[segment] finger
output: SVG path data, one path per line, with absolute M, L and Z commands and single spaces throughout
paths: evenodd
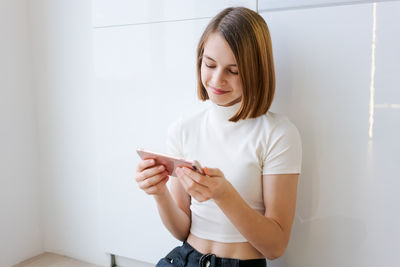
M 158 193 L 162 189 L 161 187 L 165 186 L 165 185 L 168 181 L 169 180 L 169 176 L 167 176 L 160 181 L 160 182 L 155 185 L 144 190 L 146 193 L 150 195 Z
M 204 167 L 203 170 L 205 173 L 207 175 L 212 177 L 213 176 L 223 176 L 222 170 L 221 172 L 220 170 L 216 168 L 212 168 Z
M 159 174 L 146 179 L 138 183 L 140 188 L 144 190 L 148 189 L 152 187 L 156 186 L 166 178 L 168 177 L 168 173 L 165 171 Z
M 148 168 L 154 165 L 155 164 L 155 160 L 153 159 L 148 159 L 144 160 L 141 160 L 138 164 L 136 170 L 137 172 L 141 172 L 147 168 Z
M 196 182 L 195 180 L 188 175 L 184 173 L 183 168 L 177 168 L 177 174 L 178 178 L 181 182 L 187 192 L 192 195 L 195 194 L 197 194 L 206 195 L 209 190 L 208 187 Z
M 188 168 L 183 167 L 182 169 L 184 174 L 185 174 L 195 181 L 197 183 L 204 186 L 208 187 L 212 186 L 211 182 L 209 178 L 209 177 L 199 174 L 199 173 L 192 170 Z
M 206 198 L 205 194 L 201 191 L 196 190 L 195 186 L 193 186 L 194 181 L 187 177 L 186 178 L 180 177 L 182 178 L 179 178 L 181 184 L 186 192 L 193 198 L 200 202 L 202 202 L 207 200 L 210 198 Z
M 165 167 L 163 165 L 159 165 L 151 168 L 148 168 L 144 170 L 137 175 L 136 180 L 138 182 L 143 181 L 164 171 L 165 171 Z
M 168 177 L 168 173 L 165 171 L 161 173 L 146 179 L 144 181 L 140 182 L 140 185 L 142 189 L 146 189 L 151 187 L 156 186 L 166 178 Z

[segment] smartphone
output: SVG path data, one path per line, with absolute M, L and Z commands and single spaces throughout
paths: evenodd
M 204 175 L 204 173 L 201 166 L 199 162 L 195 160 L 188 160 L 180 158 L 165 154 L 153 152 L 146 150 L 142 149 L 138 149 L 136 150 L 139 156 L 143 159 L 155 159 L 156 161 L 156 165 L 160 164 L 165 166 L 167 171 L 169 175 L 174 176 L 176 176 L 175 171 L 176 167 L 186 167 L 191 169 L 203 175 Z

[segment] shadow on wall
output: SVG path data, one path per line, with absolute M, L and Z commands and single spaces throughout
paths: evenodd
M 358 249 L 365 239 L 366 235 L 366 228 L 361 220 L 342 216 L 331 216 L 323 218 L 312 219 L 304 221 L 297 215 L 294 224 L 294 231 L 289 246 L 285 255 L 276 261 L 271 262 L 269 266 L 287 266 L 306 267 L 355 266 L 359 266 L 360 257 L 357 255 Z
M 300 177 L 297 208 L 290 242 L 286 252 L 282 257 L 268 264 L 273 267 L 287 266 L 302 267 L 319 267 L 360 266 L 361 255 L 358 255 L 358 250 L 366 238 L 367 232 L 365 222 L 356 218 L 360 203 L 360 197 L 349 189 L 354 187 L 357 182 L 353 177 L 364 177 L 364 171 L 357 168 L 350 170 L 344 167 L 339 171 L 331 171 L 335 168 L 334 157 L 326 161 L 319 159 L 322 155 L 320 150 L 324 150 L 323 142 L 319 142 L 317 136 L 308 133 L 304 139 L 304 144 L 307 148 L 304 152 L 304 169 Z M 329 215 L 322 214 L 332 214 L 345 207 L 345 212 L 354 211 L 354 217 L 347 216 Z M 348 154 L 341 159 L 350 162 L 354 155 Z M 312 136 L 314 138 L 306 138 Z M 313 166 L 312 168 L 306 166 Z
M 299 180 L 297 208 L 290 242 L 286 252 L 282 257 L 269 263 L 269 266 L 276 267 L 316 267 L 363 266 L 361 261 L 365 261 L 359 253 L 359 249 L 366 239 L 367 235 L 367 227 L 364 221 L 357 218 L 363 210 L 361 206 L 365 203 L 361 202 L 366 197 L 362 192 L 361 187 L 356 194 L 353 189 L 360 185 L 359 177 L 366 177 L 366 170 L 357 166 L 365 166 L 365 158 L 361 157 L 357 160 L 358 152 L 343 154 L 339 160 L 335 155 L 340 155 L 341 146 L 328 149 L 330 142 L 337 143 L 337 132 L 327 133 L 320 133 L 321 129 L 315 131 L 312 124 L 302 131 L 303 141 L 303 170 Z M 350 151 L 360 151 L 360 144 L 354 141 L 349 144 Z M 351 167 L 347 166 L 345 162 L 352 162 Z M 348 215 L 336 215 L 343 212 Z

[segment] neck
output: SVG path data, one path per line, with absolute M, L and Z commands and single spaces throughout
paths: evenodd
M 224 106 L 218 105 L 214 103 L 213 104 L 212 108 L 211 113 L 212 118 L 219 121 L 229 121 L 230 118 L 237 112 L 241 105 L 241 103 L 240 101 L 238 102 L 228 106 Z

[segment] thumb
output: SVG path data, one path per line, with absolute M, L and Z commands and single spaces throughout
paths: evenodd
M 204 167 L 203 170 L 205 174 L 212 177 L 213 176 L 221 176 L 222 174 L 222 173 L 219 169 L 215 168 L 212 168 Z

